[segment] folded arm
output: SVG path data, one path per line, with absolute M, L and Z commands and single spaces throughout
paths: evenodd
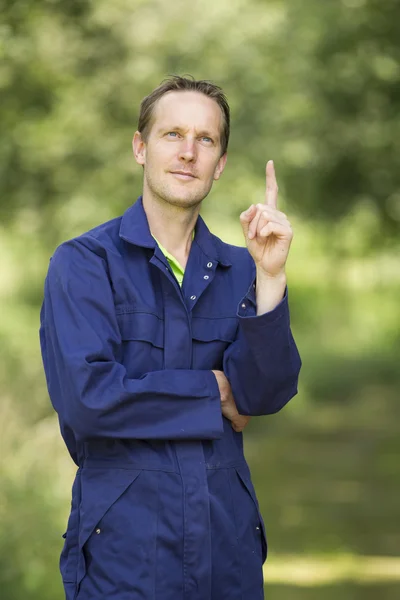
M 42 309 L 40 335 L 43 359 L 50 396 L 54 406 L 60 417 L 74 432 L 78 439 L 102 438 L 161 439 L 214 439 L 222 436 L 223 430 L 219 389 L 212 371 L 183 369 L 152 371 L 137 379 L 128 378 L 125 366 L 116 360 L 120 353 L 121 338 L 116 317 L 111 285 L 108 276 L 105 261 L 77 240 L 60 246 L 51 261 L 45 287 L 45 297 Z

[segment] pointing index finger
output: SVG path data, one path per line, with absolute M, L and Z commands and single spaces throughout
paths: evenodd
M 266 169 L 266 205 L 267 205 L 273 208 L 277 208 L 278 187 L 276 178 L 274 164 L 272 159 L 267 162 Z

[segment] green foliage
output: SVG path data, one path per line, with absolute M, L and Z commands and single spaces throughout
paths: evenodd
M 73 212 L 84 202 L 87 221 L 96 220 L 99 206 L 105 215 L 120 211 L 140 193 L 140 173 L 132 174 L 129 147 L 141 98 L 168 73 L 176 72 L 214 79 L 225 87 L 232 105 L 233 124 L 229 175 L 221 185 L 223 198 L 231 198 L 243 179 L 251 196 L 262 183 L 264 162 L 272 155 L 278 166 L 283 187 L 292 208 L 312 219 L 337 219 L 363 205 L 373 212 L 385 241 L 397 233 L 400 219 L 399 196 L 399 49 L 397 41 L 398 2 L 389 0 L 383 12 L 377 0 L 349 0 L 341 2 L 248 2 L 244 10 L 240 3 L 200 3 L 187 12 L 183 3 L 117 1 L 44 2 L 33 5 L 19 0 L 4 5 L 5 22 L 0 33 L 0 48 L 5 62 L 0 75 L 2 94 L 0 114 L 6 133 L 2 138 L 0 170 L 2 218 L 16 218 L 25 211 L 39 213 L 39 230 L 52 244 L 65 236 L 66 222 L 54 223 L 54 213 Z M 235 195 L 235 201 L 224 203 L 223 216 L 232 216 L 247 203 L 247 198 Z
M 204 215 L 214 231 L 229 242 L 242 244 L 237 215 L 251 203 L 263 200 L 265 161 L 273 157 L 277 167 L 282 206 L 294 224 L 295 236 L 289 267 L 292 325 L 304 361 L 299 396 L 280 414 L 267 419 L 253 419 L 246 433 L 246 447 L 270 538 L 270 547 L 277 557 L 295 553 L 334 555 L 338 553 L 396 555 L 400 542 L 398 496 L 399 410 L 398 406 L 400 329 L 399 298 L 400 148 L 400 51 L 398 41 L 399 3 L 395 0 L 330 0 L 266 0 L 199 2 L 190 7 L 181 0 L 172 3 L 161 0 L 41 0 L 0 0 L 0 75 L 2 136 L 0 146 L 0 357 L 0 587 L 3 600 L 53 600 L 63 597 L 56 567 L 67 516 L 73 468 L 59 437 L 57 422 L 47 397 L 37 338 L 43 282 L 50 255 L 59 242 L 123 212 L 141 192 L 141 171 L 131 158 L 130 143 L 136 127 L 140 100 L 168 74 L 181 73 L 214 80 L 226 90 L 232 109 L 232 132 L 227 170 L 204 204 Z M 397 598 L 393 587 L 341 582 L 322 588 L 293 588 L 288 586 L 270 586 L 270 598 Z

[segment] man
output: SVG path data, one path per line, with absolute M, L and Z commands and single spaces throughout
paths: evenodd
M 60 564 L 67 600 L 255 600 L 263 597 L 262 565 L 266 557 L 265 531 L 243 452 L 242 432 L 250 416 L 276 413 L 296 394 L 300 359 L 290 331 L 285 269 L 292 233 L 287 217 L 276 209 L 277 190 L 273 162 L 267 164 L 266 203 L 251 207 L 240 216 L 247 249 L 229 246 L 211 234 L 199 215 L 200 205 L 224 170 L 229 136 L 229 108 L 221 89 L 208 82 L 175 77 L 165 81 L 142 102 L 138 129 L 132 142 L 135 159 L 143 168 L 143 195 L 123 215 L 59 246 L 53 256 L 46 281 L 41 318 L 41 347 L 50 396 L 59 418 L 63 438 L 78 469 L 72 492 L 72 505 Z

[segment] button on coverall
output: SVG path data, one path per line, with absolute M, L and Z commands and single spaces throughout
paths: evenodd
M 255 600 L 263 598 L 262 565 L 266 557 L 265 530 L 243 451 L 242 434 L 234 432 L 229 421 L 222 416 L 219 389 L 212 370 L 223 370 L 231 386 L 240 415 L 267 415 L 279 410 L 296 394 L 300 360 L 290 329 L 287 293 L 278 306 L 267 314 L 256 316 L 254 283 L 256 266 L 246 249 L 226 244 L 211 234 L 199 216 L 181 289 L 151 233 L 140 197 L 123 215 L 59 246 L 50 262 L 41 314 L 40 340 L 48 388 L 68 451 L 78 467 L 72 491 L 72 502 L 60 565 L 67 600 Z

